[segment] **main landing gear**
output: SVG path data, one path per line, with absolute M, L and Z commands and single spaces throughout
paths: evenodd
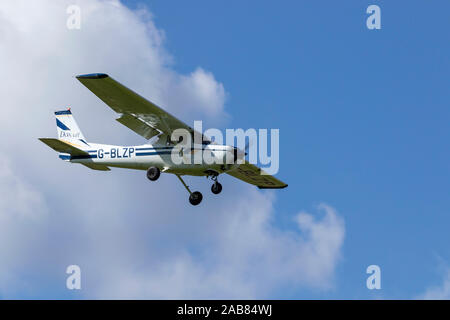
M 190 194 L 189 198 L 189 202 L 193 205 L 195 206 L 201 203 L 201 202 L 203 198 L 202 194 L 198 191 L 192 192 L 181 177 L 180 175 L 176 175 Z
M 159 178 L 160 174 L 161 173 L 159 168 L 155 167 L 150 167 L 147 171 L 147 178 L 152 181 L 156 181 Z
M 189 198 L 189 202 L 194 206 L 199 205 L 203 198 L 202 194 L 198 191 L 192 192 L 181 177 L 180 175 L 176 175 L 190 194 Z M 222 190 L 222 186 L 217 180 L 217 175 L 213 175 L 211 179 L 215 182 L 214 183 L 211 188 L 212 193 L 217 194 L 219 194 Z
M 194 206 L 199 204 L 202 200 L 202 198 L 203 198 L 201 193 L 197 191 L 196 191 L 192 193 L 191 193 L 189 197 L 189 202 Z
M 200 204 L 203 198 L 202 194 L 198 191 L 192 192 L 181 177 L 180 175 L 176 174 L 178 178 L 182 183 L 190 195 L 189 200 L 190 203 L 195 206 Z M 222 189 L 222 185 L 218 181 L 218 173 L 214 172 L 207 172 L 207 177 L 211 177 L 212 181 L 215 181 L 211 187 L 211 191 L 213 194 L 217 194 L 221 193 Z M 152 181 L 156 181 L 160 177 L 161 171 L 158 167 L 150 167 L 147 171 L 147 178 Z

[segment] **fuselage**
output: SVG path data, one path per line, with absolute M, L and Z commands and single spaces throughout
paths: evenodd
M 61 159 L 75 163 L 87 164 L 91 163 L 104 165 L 110 167 L 124 168 L 128 169 L 145 170 L 152 166 L 160 168 L 164 172 L 180 174 L 199 175 L 207 175 L 211 170 L 220 173 L 230 170 L 236 167 L 236 158 L 243 158 L 245 155 L 239 150 L 236 151 L 234 147 L 224 145 L 210 144 L 187 149 L 178 148 L 173 145 L 156 144 L 154 145 L 148 144 L 136 146 L 122 146 L 101 144 L 89 143 L 90 148 L 85 148 L 88 155 L 74 156 L 63 154 L 59 155 Z M 231 158 L 231 162 L 226 160 Z

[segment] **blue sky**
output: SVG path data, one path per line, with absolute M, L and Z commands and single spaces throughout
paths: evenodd
M 43 0 L 52 14 L 42 22 L 38 17 L 47 16 L 36 6 L 31 23 L 10 13 L 24 14 L 11 3 L 3 17 L 11 16 L 2 39 L 0 58 L 8 61 L 10 79 L 24 71 L 30 78 L 4 83 L 0 95 L 8 96 L 11 116 L 26 106 L 34 115 L 17 141 L 41 155 L 31 163 L 24 161 L 25 149 L 18 149 L 8 140 L 0 143 L 10 164 L 0 165 L 8 169 L 7 181 L 23 190 L 25 206 L 16 210 L 27 218 L 32 210 L 39 211 L 37 220 L 16 221 L 8 211 L 11 234 L 0 235 L 0 242 L 19 243 L 15 256 L 0 246 L 0 258 L 9 262 L 0 267 L 0 298 L 83 298 L 126 297 L 141 298 L 226 297 L 349 299 L 396 298 L 407 299 L 419 297 L 431 287 L 450 288 L 450 232 L 449 164 L 450 48 L 448 40 L 450 3 L 446 1 L 188 1 L 121 1 L 132 11 L 116 15 L 108 9 L 96 28 L 88 18 L 80 32 L 55 31 L 54 25 L 66 19 L 65 7 Z M 222 128 L 280 128 L 280 172 L 276 175 L 290 187 L 274 192 L 255 191 L 224 177 L 222 199 L 212 198 L 204 181 L 194 180 L 208 200 L 204 207 L 188 208 L 183 188 L 170 178 L 151 186 L 139 172 L 114 171 L 109 175 L 87 172 L 85 168 L 70 168 L 56 159 L 56 155 L 29 138 L 54 135 L 52 110 L 70 104 L 87 139 L 108 143 L 143 143 L 142 139 L 113 121 L 113 115 L 99 100 L 71 78 L 77 73 L 108 72 L 143 95 L 158 99 L 158 84 L 189 78 L 200 67 L 213 77 L 207 80 L 225 90 L 225 103 L 218 92 L 205 102 L 174 87 L 177 104 L 167 107 L 182 119 L 189 119 L 190 105 L 201 104 L 195 115 L 220 124 Z M 268 241 L 271 249 L 283 247 L 288 257 L 298 254 L 289 248 L 303 248 L 301 244 L 286 239 L 301 233 L 293 222 L 303 210 L 320 222 L 324 215 L 317 208 L 322 202 L 332 207 L 345 224 L 345 238 L 329 268 L 324 266 L 324 277 L 311 280 L 294 276 L 295 282 L 276 275 L 281 264 L 259 257 L 248 261 L 241 256 L 223 253 L 239 271 L 227 269 L 215 254 L 229 249 L 221 242 L 230 235 L 220 229 L 239 221 L 243 232 L 260 212 L 264 222 L 257 227 L 270 234 L 242 240 Z M 65 290 L 65 266 L 79 261 L 86 279 L 82 293 Z M 382 290 L 366 289 L 366 268 L 373 263 L 381 267 Z M 381 7 L 381 30 L 366 29 L 366 8 L 373 3 Z M 143 7 L 152 14 L 141 19 L 150 22 L 150 31 L 143 32 L 139 21 L 132 14 Z M 76 1 L 91 19 L 103 11 L 87 10 L 87 1 Z M 6 120 L 1 120 L 2 134 L 17 133 Z M 61 181 L 70 181 L 70 190 L 77 190 L 76 198 L 61 186 Z M 268 286 L 258 287 L 258 276 L 272 278 Z M 309 277 L 300 260 L 285 264 L 296 266 Z M 216 117 L 209 115 L 208 102 L 214 101 Z M 157 37 L 151 40 L 140 46 L 145 34 Z M 13 190 L 9 185 L 0 184 L 0 190 Z M 218 274 L 225 275 L 222 283 L 213 277 Z M 113 45 L 123 40 L 122 52 Z M 23 95 L 23 87 L 37 91 Z M 123 33 L 114 27 L 128 25 Z M 203 280 L 211 289 L 201 286 Z
M 279 176 L 289 183 L 289 188 L 278 193 L 276 205 L 277 211 L 276 223 L 287 227 L 291 214 L 299 207 L 309 208 L 317 202 L 326 201 L 342 212 L 346 222 L 346 239 L 343 252 L 344 260 L 339 266 L 336 287 L 332 292 L 320 293 L 293 289 L 287 296 L 305 298 L 367 298 L 378 296 L 389 298 L 412 298 L 429 285 L 441 282 L 440 259 L 450 261 L 448 228 L 450 224 L 449 171 L 449 65 L 450 46 L 448 40 L 450 4 L 446 1 L 395 1 L 360 1 L 356 2 L 316 1 L 263 1 L 253 2 L 231 1 L 194 1 L 187 2 L 147 1 L 147 5 L 153 13 L 157 25 L 166 32 L 168 49 L 175 57 L 177 70 L 189 70 L 199 64 L 212 71 L 230 93 L 225 107 L 232 117 L 231 125 L 237 127 L 280 128 L 281 166 Z M 382 291 L 371 292 L 365 288 L 365 268 L 371 264 L 380 265 L 382 272 Z M 382 15 L 382 30 L 366 29 L 366 8 L 371 4 L 380 5 Z M 133 9 L 143 1 L 125 1 Z

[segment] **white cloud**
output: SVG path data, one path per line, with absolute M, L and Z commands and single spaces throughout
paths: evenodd
M 45 237 L 42 233 L 45 229 L 46 222 L 48 218 L 48 210 L 44 199 L 41 193 L 14 172 L 10 164 L 5 159 L 5 154 L 0 154 L 0 253 L 0 298 L 4 294 L 14 292 L 17 284 L 22 285 L 19 273 L 24 271 L 28 257 L 34 255 L 35 244 L 45 241 Z
M 434 300 L 449 300 L 450 298 L 450 269 L 448 268 L 447 268 L 444 274 L 444 276 L 442 282 L 439 286 L 433 286 L 426 289 L 424 293 L 417 297 L 417 299 Z
M 0 154 L 0 223 L 10 220 L 23 220 L 36 221 L 42 219 L 46 211 L 45 204 L 42 195 L 19 177 L 13 173 L 11 166 L 4 154 Z
M 149 183 L 142 172 L 120 170 L 104 173 L 61 162 L 54 152 L 37 140 L 38 136 L 54 136 L 55 128 L 51 112 L 70 103 L 80 126 L 89 141 L 111 143 L 139 143 L 143 140 L 113 120 L 115 114 L 72 77 L 79 73 L 106 72 L 144 96 L 187 121 L 207 117 L 214 123 L 223 119 L 226 91 L 210 72 L 199 67 L 189 74 L 178 74 L 173 67 L 173 59 L 164 48 L 164 33 L 154 25 L 151 14 L 146 10 L 131 11 L 116 1 L 22 1 L 5 1 L 0 7 L 0 60 L 3 64 L 0 91 L 3 115 L 0 119 L 0 145 L 8 161 L 0 163 L 0 216 L 4 220 L 0 227 L 0 297 L 57 297 L 68 294 L 64 288 L 67 264 L 78 264 L 82 269 L 82 296 L 100 298 L 198 298 L 267 297 L 280 288 L 308 288 L 327 289 L 333 285 L 334 270 L 339 260 L 345 233 L 343 219 L 330 207 L 322 204 L 319 208 L 323 213 L 320 218 L 304 212 L 298 214 L 291 231 L 274 227 L 274 193 L 262 192 L 226 177 L 222 178 L 225 191 L 218 197 L 209 196 L 204 179 L 187 179 L 207 195 L 200 207 L 191 207 L 187 202 L 187 194 L 176 178 L 164 174 L 157 183 Z M 66 29 L 66 7 L 75 2 L 82 10 L 81 30 Z
M 222 111 L 225 100 L 225 91 L 223 85 L 215 81 L 214 75 L 210 72 L 205 71 L 201 68 L 198 68 L 188 76 L 183 76 L 179 79 L 178 86 L 178 90 L 184 94 L 182 95 L 190 95 L 192 98 L 192 102 L 186 106 L 190 110 L 201 109 L 208 109 L 211 114 L 218 117 Z M 177 104 L 183 104 L 183 101 L 179 101 Z M 179 97 L 176 94 L 175 97 Z
M 299 229 L 289 232 L 280 230 L 270 225 L 274 217 L 273 200 L 256 191 L 250 190 L 238 198 L 231 204 L 209 212 L 214 215 L 206 227 L 183 221 L 182 225 L 189 229 L 187 235 L 174 235 L 176 243 L 160 257 L 162 248 L 147 248 L 146 256 L 136 260 L 118 260 L 115 254 L 104 256 L 102 262 L 105 279 L 99 279 L 95 286 L 93 297 L 123 298 L 137 298 L 141 297 L 158 298 L 269 298 L 273 290 L 285 287 L 307 287 L 319 289 L 329 289 L 333 282 L 334 270 L 339 260 L 345 232 L 343 221 L 330 206 L 322 205 L 323 217 L 318 219 L 312 215 L 304 212 L 297 215 Z

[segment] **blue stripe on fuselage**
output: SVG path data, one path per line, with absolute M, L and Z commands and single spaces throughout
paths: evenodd
M 149 151 L 147 152 L 136 152 L 135 156 L 142 156 L 165 155 L 170 155 L 172 152 L 173 147 L 163 147 L 157 148 L 159 147 L 155 148 L 138 148 L 135 150 L 140 151 Z M 88 155 L 73 156 L 63 155 L 59 155 L 60 158 L 64 160 L 70 160 L 93 159 L 97 159 L 98 155 L 97 154 L 98 150 L 90 150 L 85 152 L 91 153 Z M 208 149 L 211 151 L 225 151 L 227 150 L 221 149 Z M 206 149 L 193 149 L 196 151 L 201 151 Z M 109 152 L 104 152 L 105 155 L 109 155 L 111 153 Z M 191 151 L 193 151 L 192 148 Z
M 158 155 L 170 154 L 173 152 L 171 151 L 155 151 L 153 152 L 144 152 L 136 153 L 136 156 L 141 156 Z
M 71 156 L 71 160 L 86 159 L 96 159 L 97 157 L 97 155 L 81 155 L 79 156 Z
M 136 156 L 143 156 L 158 155 L 172 154 L 172 149 L 171 151 L 160 151 L 142 152 L 138 152 L 137 151 Z M 196 151 L 202 151 L 206 150 L 215 151 L 225 151 L 227 150 L 219 149 L 191 149 L 191 152 L 195 150 Z M 152 150 L 148 148 L 147 148 L 146 150 Z
M 140 151 L 157 150 L 170 150 L 174 148 L 172 147 L 148 147 L 144 148 L 136 148 L 136 151 Z

